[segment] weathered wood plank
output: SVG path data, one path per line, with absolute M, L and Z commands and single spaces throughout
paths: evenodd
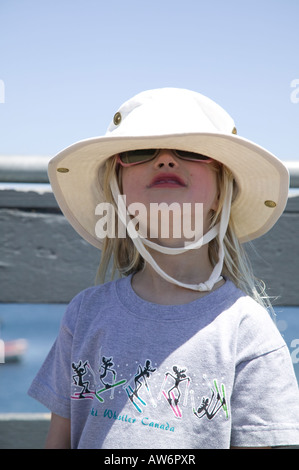
M 101 253 L 82 239 L 72 228 L 58 209 L 52 193 L 36 194 L 32 192 L 15 191 L 9 194 L 1 190 L 0 198 L 2 202 L 0 210 L 0 302 L 68 302 L 79 291 L 93 284 Z M 276 225 L 265 235 L 248 247 L 250 258 L 257 276 L 265 281 L 270 295 L 277 298 L 275 305 L 299 305 L 299 245 L 298 241 L 299 227 L 299 197 L 291 197 L 288 202 L 285 212 Z M 4 202 L 11 200 L 11 205 Z

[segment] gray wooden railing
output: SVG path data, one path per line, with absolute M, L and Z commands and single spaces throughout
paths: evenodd
M 0 156 L 0 302 L 49 303 L 66 303 L 81 290 L 93 284 L 100 256 L 99 252 L 79 237 L 62 215 L 48 184 L 47 169 L 49 157 Z M 274 305 L 299 305 L 299 189 L 299 162 L 288 162 L 291 179 L 291 189 L 287 207 L 277 224 L 264 236 L 254 242 L 248 249 L 252 264 L 257 276 L 265 281 L 269 294 L 276 298 Z M 49 414 L 28 414 L 0 414 L 0 448 L 42 448 L 49 423 Z

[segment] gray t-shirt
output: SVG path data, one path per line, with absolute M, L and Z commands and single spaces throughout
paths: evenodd
M 246 296 L 229 281 L 213 292 L 198 300 L 182 305 L 159 305 L 142 300 L 132 289 L 130 277 L 84 290 L 71 301 L 64 316 L 58 337 L 28 392 L 56 414 L 71 419 L 71 448 L 166 449 L 228 448 L 232 446 L 274 446 L 299 444 L 299 398 L 298 387 L 288 349 L 268 313 L 252 299 Z

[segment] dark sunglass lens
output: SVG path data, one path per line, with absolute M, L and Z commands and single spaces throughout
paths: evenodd
M 153 158 L 156 152 L 156 149 L 145 149 L 141 150 L 136 150 L 120 153 L 120 160 L 124 163 L 129 164 L 141 162 L 145 161 L 149 159 Z
M 180 158 L 192 160 L 201 160 L 199 161 L 211 160 L 211 158 L 204 155 L 193 152 L 181 150 L 175 150 L 176 153 Z

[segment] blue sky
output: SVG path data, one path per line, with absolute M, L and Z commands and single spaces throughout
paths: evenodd
M 283 160 L 299 160 L 299 53 L 298 0 L 208 0 L 153 0 L 149 2 L 140 0 L 0 0 L 0 155 L 52 155 L 76 141 L 98 135 L 103 135 L 118 106 L 136 93 L 147 89 L 168 86 L 187 88 L 203 93 L 222 105 L 234 117 L 239 134 L 265 147 Z

